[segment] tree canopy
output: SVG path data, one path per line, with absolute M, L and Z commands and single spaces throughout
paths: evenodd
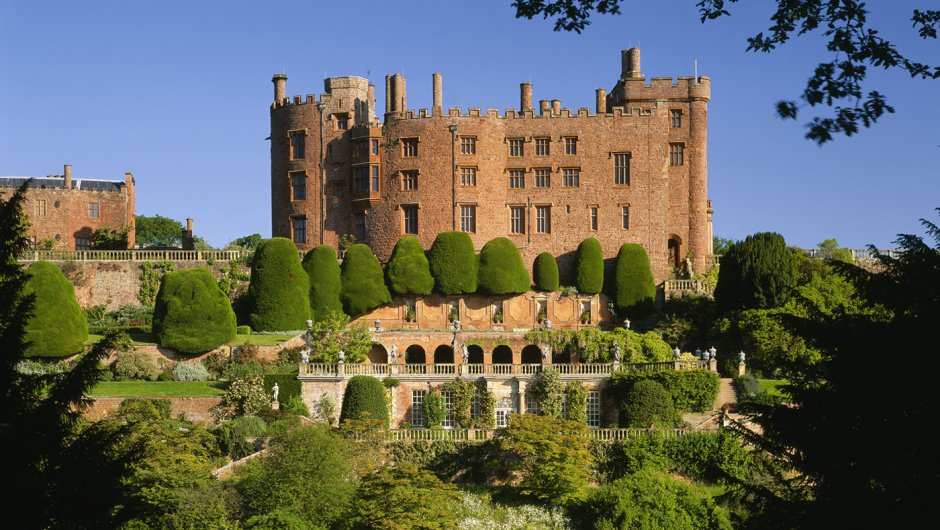
M 387 303 L 391 302 L 391 296 L 386 285 L 382 268 L 376 257 L 368 246 L 361 244 L 354 244 L 346 251 L 341 269 L 341 280 L 342 286 L 340 297 L 347 315 L 356 316 Z
M 157 337 L 160 344 L 186 354 L 195 354 L 209 351 L 233 339 L 236 333 L 236 319 L 228 296 L 220 290 L 212 273 L 206 267 L 200 267 L 169 272 L 164 275 L 156 298 L 153 315 L 153 332 Z
M 183 226 L 181 222 L 157 214 L 152 216 L 138 215 L 135 216 L 135 222 L 136 242 L 140 247 L 157 246 L 179 246 L 182 241 L 182 234 Z
M 417 238 L 410 236 L 404 236 L 396 243 L 388 263 L 386 273 L 389 288 L 393 293 L 401 295 L 427 295 L 431 293 L 434 286 L 434 280 L 430 272 L 429 263 L 421 243 Z

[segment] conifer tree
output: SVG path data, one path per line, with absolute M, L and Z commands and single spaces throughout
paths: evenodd
M 325 321 L 332 312 L 342 313 L 343 309 L 340 297 L 341 287 L 341 274 L 336 252 L 331 246 L 323 244 L 316 247 L 305 254 L 302 265 L 308 276 L 310 287 L 309 295 L 312 320 L 319 322 Z

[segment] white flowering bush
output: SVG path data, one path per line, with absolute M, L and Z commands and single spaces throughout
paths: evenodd
M 507 506 L 492 502 L 486 495 L 463 492 L 461 496 L 462 505 L 459 517 L 459 525 L 460 529 L 477 530 L 507 530 L 516 529 L 535 530 L 544 529 L 561 530 L 574 528 L 571 522 L 560 507 L 543 507 L 532 505 Z

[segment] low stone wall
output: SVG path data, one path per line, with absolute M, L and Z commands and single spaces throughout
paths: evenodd
M 175 417 L 182 413 L 187 419 L 196 423 L 208 424 L 214 421 L 210 409 L 222 400 L 217 396 L 204 396 L 202 397 L 155 397 L 147 399 L 162 399 L 170 401 L 172 409 L 172 415 Z M 92 398 L 92 404 L 84 411 L 83 415 L 87 420 L 96 421 L 104 419 L 115 414 L 121 403 L 128 398 L 122 397 L 99 396 Z

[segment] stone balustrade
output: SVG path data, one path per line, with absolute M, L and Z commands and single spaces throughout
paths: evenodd
M 386 432 L 386 439 L 390 442 L 403 441 L 407 442 L 418 441 L 460 441 L 479 442 L 489 440 L 493 438 L 498 429 L 465 429 L 461 428 L 449 429 L 392 429 Z M 601 428 L 593 428 L 586 431 L 585 436 L 592 440 L 611 442 L 655 434 L 668 439 L 680 437 L 695 432 L 703 432 L 690 429 Z
M 358 375 L 366 375 L 380 377 L 392 376 L 406 379 L 417 378 L 432 378 L 475 377 L 528 379 L 533 377 L 550 367 L 558 371 L 563 378 L 598 379 L 606 378 L 617 372 L 635 371 L 650 372 L 677 370 L 709 370 L 715 368 L 708 361 L 694 360 L 673 361 L 644 363 L 580 363 L 534 364 L 480 364 L 474 363 L 416 364 L 326 363 L 300 363 L 299 379 L 346 378 Z

